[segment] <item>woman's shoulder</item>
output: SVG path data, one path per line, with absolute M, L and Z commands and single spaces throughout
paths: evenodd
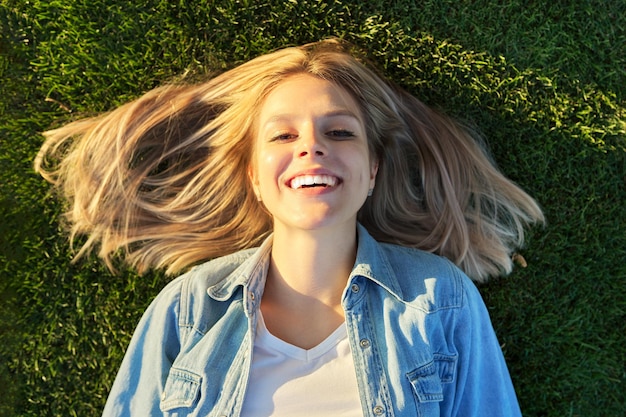
M 170 281 L 159 293 L 154 302 L 161 304 L 173 304 L 179 302 L 180 298 L 191 298 L 204 297 L 207 293 L 207 289 L 221 282 L 234 272 L 237 268 L 254 254 L 257 248 L 243 250 L 221 257 L 215 258 L 195 266 L 188 271 Z
M 428 300 L 428 310 L 445 308 L 462 307 L 468 291 L 473 289 L 474 285 L 470 279 L 450 260 L 442 256 L 414 248 L 387 243 L 379 243 L 382 249 L 402 295 L 404 301 Z
M 192 297 L 205 297 L 208 289 L 222 282 L 230 276 L 234 272 L 258 250 L 258 248 L 246 249 L 202 263 L 193 267 L 186 273 L 175 279 L 180 282 L 181 289 L 184 293 L 183 296 Z
M 255 253 L 258 251 L 258 248 L 251 248 L 242 250 L 225 256 L 213 259 L 193 267 L 185 274 L 178 278 L 187 281 L 193 287 L 199 287 L 201 291 L 206 292 L 206 289 L 221 282 L 234 272 L 238 268 Z
M 458 273 L 463 274 L 456 265 L 448 259 L 442 256 L 416 248 L 389 243 L 379 243 L 390 263 L 395 266 L 404 268 L 408 268 L 415 272 L 425 275 L 439 275 L 443 274 L 456 276 Z
M 151 304 L 147 312 L 151 316 L 162 316 L 166 314 L 176 322 L 181 334 L 181 338 L 185 339 L 187 332 L 183 329 L 205 332 L 209 322 L 216 316 L 222 314 L 221 308 L 228 307 L 216 301 L 208 295 L 208 290 L 233 275 L 240 266 L 254 254 L 257 249 L 247 249 L 222 257 L 217 258 L 198 265 L 174 279 L 163 288 Z

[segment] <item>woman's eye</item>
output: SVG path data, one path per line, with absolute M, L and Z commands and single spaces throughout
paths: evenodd
M 297 136 L 296 135 L 289 133 L 283 133 L 275 135 L 270 139 L 273 141 L 285 141 L 293 139 Z
M 354 132 L 348 130 L 342 129 L 335 129 L 337 130 L 332 130 L 328 132 L 327 131 L 327 135 L 332 137 L 339 138 L 348 138 L 353 137 L 355 136 Z

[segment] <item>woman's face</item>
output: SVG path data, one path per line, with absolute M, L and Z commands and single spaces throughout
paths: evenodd
M 307 74 L 292 75 L 274 88 L 262 104 L 256 124 L 253 164 L 250 175 L 255 191 L 273 217 L 275 231 L 279 228 L 294 228 L 310 230 L 332 227 L 336 230 L 342 226 L 354 228 L 358 211 L 366 200 L 369 189 L 374 187 L 378 163 L 370 157 L 362 114 L 355 100 L 343 89 L 332 83 Z

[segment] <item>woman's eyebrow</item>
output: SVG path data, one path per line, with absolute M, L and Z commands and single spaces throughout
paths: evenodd
M 318 118 L 346 117 L 350 117 L 356 119 L 357 121 L 361 121 L 361 117 L 352 111 L 348 109 L 338 109 L 336 110 L 332 110 L 328 112 L 321 114 Z M 283 113 L 272 116 L 265 121 L 264 126 L 270 125 L 276 123 L 292 120 L 295 115 L 291 113 Z
M 346 116 L 354 118 L 358 120 L 361 120 L 360 116 L 356 114 L 352 111 L 348 109 L 338 109 L 340 110 L 331 111 L 322 115 L 325 117 L 331 117 Z

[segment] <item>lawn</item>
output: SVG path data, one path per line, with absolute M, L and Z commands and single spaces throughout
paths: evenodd
M 79 117 L 108 110 L 170 80 L 199 80 L 275 48 L 338 36 L 362 46 L 386 74 L 429 104 L 476 126 L 484 135 L 500 168 L 538 200 L 546 213 L 547 225 L 531 229 L 522 253 L 529 266 L 480 286 L 508 361 L 524 416 L 623 416 L 626 409 L 626 95 L 626 2 L 620 0 L 469 1 L 465 0 L 381 1 L 210 1 L 0 0 L 0 411 L 1 416 L 90 416 L 99 414 L 132 332 L 146 305 L 171 278 L 157 271 L 141 276 L 124 269 L 113 276 L 94 257 L 71 264 L 72 253 L 62 229 L 61 206 L 32 168 L 33 159 L 43 139 L 40 132 Z

